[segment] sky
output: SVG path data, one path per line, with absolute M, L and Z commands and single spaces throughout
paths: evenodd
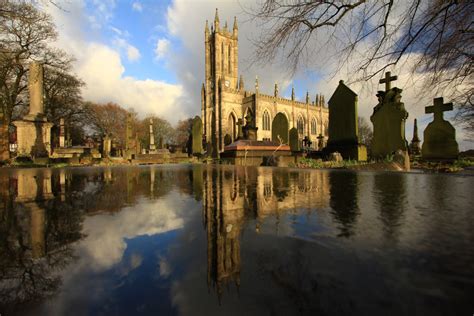
M 243 75 L 246 88 L 253 87 L 256 75 L 259 79 L 260 92 L 272 95 L 274 84 L 278 82 L 282 96 L 289 97 L 294 85 L 297 99 L 304 100 L 307 90 L 314 101 L 314 95 L 323 93 L 327 102 L 341 79 L 350 82 L 351 76 L 349 66 L 333 75 L 336 64 L 328 58 L 333 53 L 328 49 L 315 59 L 311 66 L 301 70 L 294 75 L 289 74 L 284 67 L 284 60 L 278 60 L 272 63 L 254 63 L 253 55 L 255 51 L 254 41 L 262 30 L 260 23 L 251 19 L 245 12 L 255 7 L 255 1 L 247 0 L 159 0 L 155 1 L 97 0 L 69 0 L 57 2 L 58 6 L 44 4 L 41 9 L 51 14 L 58 30 L 57 46 L 75 57 L 74 72 L 87 84 L 83 89 L 83 98 L 88 101 L 99 102 L 115 102 L 128 109 L 134 108 L 142 117 L 150 114 L 159 116 L 175 124 L 180 120 L 200 115 L 200 91 L 204 76 L 204 26 L 206 20 L 213 21 L 217 7 L 222 26 L 226 20 L 231 26 L 236 15 L 239 25 L 239 74 Z M 412 136 L 414 118 L 418 118 L 419 135 L 422 139 L 424 127 L 432 120 L 432 115 L 424 115 L 424 107 L 432 104 L 432 98 L 419 98 L 418 79 L 393 69 L 391 74 L 398 74 L 399 80 L 394 84 L 403 90 L 402 99 L 409 114 L 406 126 L 406 137 L 409 142 Z M 359 96 L 359 114 L 368 120 L 377 102 L 375 92 L 380 88 L 377 77 L 372 82 L 349 85 Z M 457 139 L 462 150 L 474 147 L 473 143 L 466 140 L 463 131 L 457 129 Z

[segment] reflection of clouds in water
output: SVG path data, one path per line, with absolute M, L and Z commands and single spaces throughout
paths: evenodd
M 83 262 L 86 262 L 90 269 L 96 270 L 104 270 L 121 261 L 126 245 L 125 239 L 129 239 L 141 235 L 147 235 L 149 236 L 162 233 L 181 228 L 183 225 L 183 219 L 178 213 L 182 208 L 175 204 L 181 204 L 179 199 L 173 199 L 149 201 L 140 201 L 138 204 L 131 207 L 127 207 L 115 214 L 101 214 L 85 218 L 84 224 L 84 232 L 87 237 L 82 241 L 78 247 L 78 252 Z
M 170 265 L 167 259 L 163 257 L 159 258 L 159 270 L 160 276 L 166 278 L 171 274 L 172 270 Z

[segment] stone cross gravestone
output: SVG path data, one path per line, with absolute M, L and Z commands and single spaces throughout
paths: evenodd
M 358 131 L 358 95 L 353 91 L 341 80 L 338 86 L 328 102 L 329 108 L 329 122 L 328 131 L 329 137 L 326 149 L 326 153 L 339 152 L 344 159 L 354 159 L 360 161 L 367 161 L 367 152 L 366 148 L 363 144 L 359 144 Z
M 443 160 L 450 160 L 457 159 L 459 151 L 455 136 L 455 128 L 447 121 L 443 119 L 443 112 L 453 110 L 453 104 L 451 103 L 443 104 L 443 98 L 434 98 L 434 105 L 425 108 L 425 113 L 434 113 L 434 120 L 430 123 L 428 125 L 424 131 L 424 139 L 422 147 L 422 156 L 424 159 Z
M 395 153 L 398 150 L 407 151 L 407 142 L 405 138 L 405 122 L 408 116 L 408 112 L 404 109 L 404 104 L 400 102 L 402 90 L 395 87 L 391 89 L 391 81 L 397 80 L 397 76 L 392 76 L 387 71 L 385 78 L 378 81 L 385 84 L 386 91 L 382 91 L 377 94 L 379 102 L 374 108 L 374 112 L 370 118 L 373 124 L 372 158 L 384 158 Z
M 289 141 L 290 149 L 292 152 L 296 152 L 300 151 L 301 148 L 300 143 L 298 136 L 298 132 L 296 128 L 295 129 L 294 127 L 290 129 L 289 134 Z
M 192 126 L 192 154 L 195 155 L 201 155 L 203 151 L 202 144 L 203 125 L 202 122 L 201 117 L 197 116 L 193 119 Z

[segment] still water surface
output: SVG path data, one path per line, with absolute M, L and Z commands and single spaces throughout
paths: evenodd
M 0 170 L 0 313 L 28 315 L 281 315 L 300 314 L 323 315 L 471 315 L 474 311 L 474 176 L 395 173 L 385 173 L 192 165 L 134 167 Z

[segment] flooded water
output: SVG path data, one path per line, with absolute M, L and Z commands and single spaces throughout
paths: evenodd
M 474 308 L 474 176 L 310 170 L 193 165 L 134 167 L 0 170 L 0 315 L 45 315 L 287 315 L 294 314 L 327 315 L 472 315 Z

